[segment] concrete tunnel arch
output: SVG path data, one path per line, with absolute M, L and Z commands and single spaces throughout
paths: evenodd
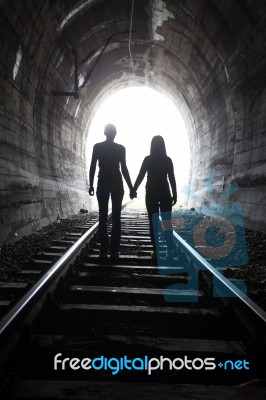
M 95 105 L 108 92 L 131 85 L 133 79 L 142 85 L 151 87 L 171 96 L 185 118 L 191 141 L 191 162 L 190 185 L 193 192 L 201 197 L 203 204 L 208 204 L 204 179 L 205 171 L 214 173 L 213 190 L 218 198 L 234 181 L 240 187 L 233 199 L 242 202 L 246 227 L 266 231 L 266 193 L 265 189 L 266 127 L 265 99 L 266 87 L 265 67 L 266 61 L 266 2 L 203 0 L 195 2 L 188 0 L 135 0 L 131 44 L 134 72 L 133 77 L 128 45 L 132 1 L 82 0 L 77 1 L 47 0 L 40 2 L 25 2 L 1 1 L 1 39 L 3 44 L 1 54 L 1 174 L 0 226 L 1 242 L 18 238 L 56 220 L 57 216 L 66 216 L 77 212 L 85 205 L 90 208 L 85 168 L 85 133 Z M 53 91 L 76 93 L 80 96 L 54 96 Z M 78 77 L 75 85 L 75 59 L 73 51 L 77 53 Z

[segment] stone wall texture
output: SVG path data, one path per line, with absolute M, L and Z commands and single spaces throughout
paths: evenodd
M 233 0 L 229 1 L 211 0 L 135 0 L 131 39 L 131 48 L 134 65 L 133 75 L 128 49 L 132 2 L 123 0 L 64 0 L 1 0 L 0 5 L 0 36 L 1 40 L 0 75 L 0 242 L 19 238 L 59 218 L 78 212 L 80 208 L 92 209 L 93 205 L 89 196 L 85 155 L 86 133 L 96 107 L 113 91 L 136 84 L 154 88 L 171 97 L 184 116 L 189 132 L 191 150 L 190 189 L 201 198 L 201 205 L 211 203 L 206 193 L 205 178 L 208 173 L 213 175 L 212 189 L 216 200 L 229 189 L 232 183 L 237 183 L 239 190 L 225 201 L 241 201 L 247 227 L 266 232 L 266 2 L 262 0 Z M 55 96 L 51 91 L 76 92 L 79 96 Z M 75 89 L 75 71 L 77 71 L 78 84 Z M 75 52 L 77 56 L 77 70 L 75 69 Z M 190 197 L 189 206 L 195 205 Z

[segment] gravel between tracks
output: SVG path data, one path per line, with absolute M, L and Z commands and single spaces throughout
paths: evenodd
M 73 232 L 81 226 L 88 222 L 94 217 L 98 215 L 98 213 L 94 212 L 92 213 L 82 213 L 57 221 L 42 228 L 33 234 L 23 237 L 22 239 L 15 242 L 2 245 L 0 253 L 0 281 L 4 282 L 11 281 L 20 281 L 18 275 L 23 265 L 35 257 L 37 253 L 42 252 L 45 248 L 50 246 L 53 241 L 62 239 L 66 236 L 67 232 Z
M 80 213 L 69 218 L 63 219 L 47 226 L 34 233 L 15 242 L 6 244 L 1 247 L 0 258 L 0 282 L 15 281 L 20 281 L 19 273 L 23 265 L 55 240 L 63 238 L 67 232 L 73 231 L 99 214 L 95 213 L 84 214 Z M 266 311 L 266 234 L 246 229 L 245 230 L 246 241 L 248 253 L 248 263 L 236 270 L 232 266 L 226 270 L 225 276 L 229 278 L 234 278 L 242 280 L 246 283 L 248 290 L 248 296 L 252 299 L 262 308 Z M 198 220 L 203 217 L 194 211 L 183 210 L 178 212 L 179 215 L 186 216 L 186 230 L 192 232 Z

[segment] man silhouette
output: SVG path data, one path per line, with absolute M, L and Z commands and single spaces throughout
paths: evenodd
M 112 124 L 107 124 L 104 129 L 104 133 L 106 137 L 105 141 L 94 145 L 89 175 L 90 182 L 89 193 L 92 197 L 94 194 L 94 189 L 93 185 L 97 159 L 99 168 L 97 191 L 96 191 L 99 208 L 99 229 L 100 251 L 100 257 L 107 257 L 108 251 L 110 251 L 110 257 L 119 257 L 119 251 L 121 231 L 121 209 L 124 193 L 123 182 L 121 172 L 127 183 L 132 196 L 133 189 L 126 163 L 125 147 L 119 144 L 113 142 L 116 135 L 116 127 Z M 110 244 L 107 229 L 108 209 L 108 205 L 110 194 L 112 203 L 112 230 Z

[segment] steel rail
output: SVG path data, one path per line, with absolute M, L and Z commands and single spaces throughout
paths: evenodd
M 0 321 L 0 366 L 3 365 L 10 352 L 17 342 L 26 324 L 32 322 L 42 308 L 47 295 L 55 289 L 59 281 L 59 279 L 65 275 L 71 262 L 76 258 L 86 242 L 92 238 L 98 229 L 99 222 L 96 222 L 93 226 L 86 231 L 66 252 L 27 292 L 7 313 Z M 122 208 L 123 208 L 132 201 L 130 200 L 122 204 Z M 112 216 L 111 212 L 108 213 L 108 219 Z
M 60 278 L 66 274 L 68 267 L 71 262 L 79 253 L 86 242 L 94 236 L 98 228 L 99 222 L 97 222 L 75 243 L 71 247 L 30 289 L 9 311 L 0 322 L 0 365 L 2 365 L 7 357 L 8 348 L 18 340 L 26 323 L 31 322 L 36 316 L 41 308 L 48 293 L 52 291 L 56 286 Z M 236 297 L 265 324 L 266 322 L 266 312 L 263 310 L 235 286 L 226 278 L 194 249 L 179 235 L 173 230 L 174 238 L 188 254 L 199 266 L 199 270 L 207 270 Z M 8 340 L 10 344 L 6 346 L 6 341 L 3 346 L 3 340 Z M 11 331 L 15 326 L 16 330 Z
M 26 324 L 30 324 L 38 314 L 43 305 L 48 293 L 51 293 L 56 287 L 61 277 L 62 277 L 67 273 L 69 265 L 77 256 L 82 249 L 85 243 L 93 237 L 98 228 L 99 222 L 96 222 L 93 226 L 86 231 L 66 252 L 29 290 L 8 312 L 0 321 L 0 366 L 3 364 L 16 344 Z M 109 217 L 112 215 L 109 212 Z
M 201 270 L 206 270 L 210 272 L 214 276 L 218 279 L 219 282 L 227 288 L 232 295 L 232 297 L 236 297 L 251 311 L 257 315 L 257 316 L 265 325 L 266 321 L 266 312 L 262 309 L 247 296 L 231 282 L 226 278 L 194 249 L 179 235 L 173 230 L 173 235 L 177 242 L 181 244 L 188 254 L 190 256 L 199 264 Z
M 99 222 L 96 222 L 77 242 L 73 244 L 69 250 L 53 265 L 49 271 L 47 271 L 19 301 L 3 318 L 0 322 L 0 337 L 6 329 L 11 325 L 13 321 L 19 313 L 21 313 L 30 302 L 35 301 L 39 291 L 50 284 L 55 275 L 63 271 L 64 267 L 69 263 L 74 256 L 76 256 L 77 252 L 84 244 L 94 234 L 98 227 Z

